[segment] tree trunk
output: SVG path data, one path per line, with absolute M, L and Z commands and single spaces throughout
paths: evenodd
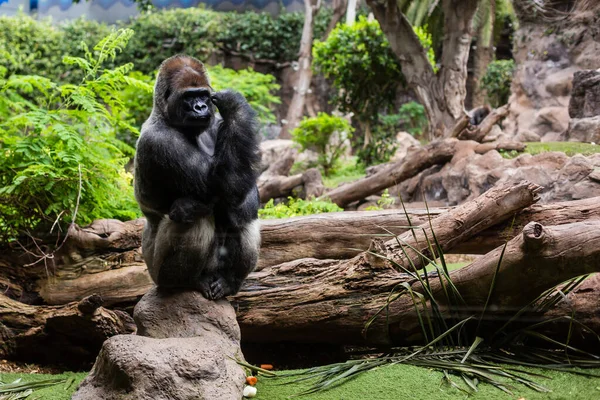
M 392 49 L 398 58 L 409 88 L 414 90 L 419 101 L 425 108 L 429 123 L 430 138 L 447 136 L 460 118 L 464 116 L 464 102 L 466 94 L 467 62 L 471 40 L 471 22 L 477 7 L 477 2 L 469 0 L 444 0 L 442 4 L 444 15 L 444 39 L 439 71 L 435 73 L 428 59 L 425 51 L 409 22 L 399 9 L 397 0 L 368 0 L 367 1 L 387 38 Z
M 305 16 L 299 54 L 298 67 L 298 75 L 297 82 L 294 88 L 294 94 L 291 101 L 286 118 L 287 122 L 284 125 L 280 137 L 282 139 L 287 139 L 291 138 L 291 132 L 299 123 L 304 113 L 306 98 L 309 91 L 312 78 L 311 59 L 314 19 L 320 8 L 321 0 L 317 0 L 317 4 L 313 6 L 311 0 L 304 0 L 305 10 Z
M 330 21 L 324 35 L 323 34 L 323 39 L 327 38 L 331 32 L 343 18 L 345 13 L 348 6 L 348 0 L 333 0 L 332 5 L 333 13 Z
M 476 47 L 473 56 L 473 72 L 471 78 L 471 85 L 472 91 L 470 95 L 470 108 L 473 109 L 483 106 L 487 103 L 485 89 L 481 87 L 481 80 L 485 74 L 487 67 L 494 57 L 494 31 L 496 12 L 496 0 L 481 0 L 477 14 L 479 17 L 480 23 L 477 29 L 476 41 Z

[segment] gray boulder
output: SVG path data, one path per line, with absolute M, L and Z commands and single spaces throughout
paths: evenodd
M 120 335 L 112 337 L 105 342 L 90 374 L 81 384 L 71 399 L 76 400 L 205 400 L 212 399 L 241 400 L 246 373 L 234 360 L 244 360 L 240 348 L 240 333 L 233 308 L 228 302 L 223 300 L 215 302 L 204 299 L 200 293 L 192 291 L 174 292 L 163 291 L 153 288 L 140 300 L 133 315 L 138 328 L 138 335 Z
M 569 114 L 571 118 L 581 118 L 592 117 L 600 115 L 600 70 L 586 70 L 584 71 L 579 71 L 574 74 L 572 95 L 569 104 Z
M 569 128 L 566 134 L 566 139 L 570 141 L 587 142 L 600 143 L 600 115 L 595 117 L 577 118 L 570 119 Z

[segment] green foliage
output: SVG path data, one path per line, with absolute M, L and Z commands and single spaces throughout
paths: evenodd
M 288 196 L 288 202 L 275 205 L 273 199 L 270 199 L 263 208 L 258 211 L 260 218 L 265 219 L 287 218 L 306 215 L 343 211 L 344 210 L 331 201 L 317 200 L 313 198 L 308 200 L 296 199 Z
M 353 113 L 355 122 L 359 129 L 359 133 L 354 135 L 353 146 L 362 162 L 367 165 L 387 161 L 396 149 L 395 138 L 400 117 L 386 116 L 394 111 L 397 88 L 404 82 L 399 63 L 377 21 L 370 21 L 361 16 L 355 24 L 351 26 L 342 24 L 337 26 L 324 42 L 316 41 L 313 47 L 313 68 L 333 80 L 334 89 L 331 101 L 343 112 Z M 427 33 L 426 28 L 415 28 L 415 32 L 426 50 L 430 61 L 435 69 L 435 63 L 431 35 Z M 412 113 L 408 119 L 413 131 L 422 130 L 422 124 L 418 114 L 419 110 L 413 105 L 402 113 Z
M 0 66 L 5 68 L 7 75 L 18 74 L 36 74 L 45 75 L 50 71 L 54 71 L 61 62 L 63 55 L 61 50 L 62 32 L 56 27 L 51 24 L 49 20 L 37 20 L 22 13 L 12 17 L 0 16 Z
M 126 24 L 127 28 L 133 29 L 136 33 L 125 52 L 119 57 L 118 62 L 133 62 L 138 70 L 147 74 L 153 73 L 164 59 L 180 53 L 191 55 L 203 61 L 207 60 L 210 55 L 217 47 L 217 39 L 221 31 L 228 29 L 224 24 L 224 14 L 198 8 L 174 9 L 155 10 L 143 13 Z
M 436 63 L 435 56 L 433 48 L 433 42 L 432 35 L 428 31 L 427 25 L 423 26 L 418 26 L 412 27 L 419 40 L 421 44 L 425 50 L 429 61 L 433 68 L 434 72 L 437 72 L 438 69 Z
M 352 25 L 339 24 L 330 34 L 325 42 L 315 41 L 313 48 L 313 65 L 315 69 L 326 77 L 332 79 L 335 89 L 333 93 L 332 100 L 342 112 L 353 112 L 360 122 L 361 129 L 365 130 L 377 116 L 379 112 L 392 108 L 395 99 L 396 89 L 403 79 L 399 63 L 377 21 L 369 21 L 361 16 L 358 21 Z
M 487 94 L 488 100 L 493 107 L 498 107 L 507 103 L 510 95 L 510 89 L 512 81 L 513 72 L 515 68 L 514 60 L 496 60 L 489 64 L 486 72 L 481 81 L 481 86 L 486 90 Z
M 252 59 L 266 59 L 278 61 L 286 61 L 297 60 L 304 20 L 304 14 L 299 12 L 280 13 L 276 18 L 267 13 L 245 12 L 247 13 L 231 13 L 225 14 L 223 23 L 227 28 L 220 32 L 218 39 L 225 49 L 246 55 Z M 317 15 L 314 22 L 314 37 L 318 38 L 322 36 L 331 17 L 331 12 L 327 9 L 323 9 Z
M 401 124 L 402 129 L 414 136 L 421 136 L 427 128 L 428 124 L 425 108 L 420 104 L 414 101 L 411 101 L 403 104 L 399 109 L 397 114 Z
M 242 93 L 256 112 L 258 113 L 259 120 L 263 123 L 270 123 L 277 122 L 272 110 L 275 104 L 281 104 L 280 98 L 274 94 L 280 87 L 277 83 L 273 75 L 256 72 L 250 68 L 237 71 L 217 65 L 208 68 L 209 75 L 211 79 L 211 85 L 216 90 L 231 88 Z
M 571 157 L 577 154 L 587 156 L 600 153 L 600 146 L 592 143 L 570 142 L 528 142 L 524 152 L 533 155 L 548 152 L 562 152 Z M 505 158 L 511 159 L 523 154 L 513 150 L 514 151 L 505 151 L 501 152 L 502 156 Z
M 354 181 L 364 177 L 366 173 L 364 164 L 358 161 L 357 156 L 353 156 L 346 158 L 342 158 L 328 176 L 323 177 L 323 185 L 328 188 L 333 188 L 338 186 L 342 183 Z M 304 171 L 306 168 L 302 168 Z
M 128 64 L 112 69 L 104 69 L 104 63 L 112 62 L 134 33 L 130 30 L 120 30 L 110 34 L 91 50 L 83 45 L 84 57 L 65 57 L 64 62 L 70 68 L 80 70 L 84 78 L 80 84 L 57 84 L 46 78 L 28 75 L 7 75 L 6 69 L 0 69 L 0 150 L 4 156 L 0 159 L 0 238 L 4 240 L 13 238 L 24 231 L 39 231 L 61 221 L 72 221 L 76 218 L 78 223 L 85 224 L 97 218 L 111 218 L 132 219 L 140 214 L 134 200 L 130 174 L 126 173 L 123 166 L 133 154 L 133 148 L 115 138 L 118 131 L 137 131 L 127 120 L 128 113 L 121 92 L 130 85 L 150 90 L 146 83 L 127 76 L 134 65 Z
M 365 210 L 370 211 L 379 211 L 384 210 L 389 208 L 395 204 L 395 198 L 391 197 L 391 196 L 388 189 L 385 189 L 381 196 L 377 201 L 377 205 L 369 206 L 365 208 Z
M 139 130 L 144 121 L 149 117 L 153 106 L 153 89 L 155 78 L 138 71 L 132 71 L 127 75 L 133 81 L 141 84 L 130 85 L 123 89 L 121 96 L 123 102 L 126 106 L 127 114 L 122 117 L 127 121 L 129 125 L 135 127 L 134 132 L 130 129 L 119 130 L 116 137 L 134 148 L 138 136 Z
M 398 114 L 382 115 L 370 126 L 371 132 L 367 143 L 366 137 L 359 137 L 356 141 L 356 154 L 361 163 L 368 166 L 378 164 L 389 161 L 390 157 L 394 154 L 398 146 L 396 138 L 397 133 L 400 129 L 400 118 Z
M 316 151 L 319 156 L 319 163 L 323 169 L 325 175 L 328 176 L 337 161 L 343 153 L 345 149 L 344 137 L 350 138 L 354 130 L 350 124 L 345 119 L 320 112 L 317 117 L 311 118 L 305 117 L 300 123 L 298 127 L 293 130 L 291 134 L 294 141 L 301 145 L 302 150 L 310 149 Z M 338 134 L 337 137 L 333 137 L 334 132 Z

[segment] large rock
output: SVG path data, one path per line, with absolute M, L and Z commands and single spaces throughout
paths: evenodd
M 394 155 L 390 159 L 390 161 L 394 162 L 402 160 L 406 157 L 409 149 L 414 146 L 421 146 L 420 142 L 416 139 L 408 132 L 398 132 L 396 136 L 396 142 L 398 147 Z
M 566 133 L 566 139 L 570 141 L 587 142 L 600 143 L 600 115 L 595 117 L 581 118 L 574 118 L 570 120 L 568 131 Z
M 556 127 L 548 128 L 547 120 L 541 121 L 535 118 L 541 110 L 549 108 L 562 109 L 563 115 L 567 114 L 571 93 L 575 96 L 578 90 L 577 71 L 589 69 L 594 70 L 600 68 L 600 41 L 598 41 L 598 28 L 600 21 L 600 2 L 590 2 L 585 13 L 580 9 L 567 15 L 559 21 L 555 21 L 549 31 L 547 21 L 538 15 L 519 15 L 520 22 L 518 30 L 514 33 L 513 54 L 516 65 L 512 80 L 509 113 L 503 124 L 504 132 L 513 136 L 525 130 L 533 131 L 542 137 L 542 141 L 555 140 L 565 140 L 565 136 L 561 135 L 564 131 Z M 565 38 L 575 38 L 566 41 Z
M 561 133 L 567 130 L 569 122 L 569 117 L 567 109 L 563 107 L 546 107 L 539 110 L 536 114 L 533 122 L 530 128 L 530 130 L 542 137 L 550 132 Z
M 572 95 L 569 104 L 569 114 L 571 118 L 581 118 L 592 117 L 600 115 L 600 70 L 587 70 L 576 72 L 574 76 Z
M 218 399 L 229 400 L 241 400 L 245 377 L 245 371 L 234 360 L 244 360 L 240 348 L 240 333 L 233 308 L 225 299 L 215 302 L 204 299 L 200 293 L 192 291 L 175 292 L 163 291 L 153 288 L 139 301 L 134 313 L 139 335 L 117 335 L 106 341 L 89 376 L 83 381 L 72 399 L 77 400 L 208 400 Z

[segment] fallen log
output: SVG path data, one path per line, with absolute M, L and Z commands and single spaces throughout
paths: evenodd
M 512 142 L 490 143 L 482 144 L 474 141 L 453 139 L 448 139 L 435 141 L 425 146 L 411 148 L 406 156 L 401 160 L 388 164 L 373 174 L 348 184 L 340 186 L 324 194 L 321 198 L 330 200 L 339 206 L 344 207 L 353 202 L 362 200 L 387 188 L 397 185 L 430 167 L 446 163 L 466 156 L 473 153 L 483 154 L 492 150 L 511 150 L 522 151 L 526 148 L 523 143 Z
M 58 259 L 63 263 L 56 266 L 53 276 L 48 276 L 43 268 L 37 268 L 38 275 L 30 273 L 21 279 L 33 282 L 39 280 L 36 290 L 48 304 L 64 304 L 98 292 L 103 296 L 106 305 L 125 303 L 132 304 L 147 291 L 152 284 L 139 253 L 139 245 L 142 225 L 140 220 L 126 222 L 99 220 L 89 227 L 83 228 L 75 227 L 76 233 L 72 236 L 78 245 L 69 246 L 70 257 L 63 256 Z M 348 212 L 324 214 L 278 220 L 262 220 L 262 247 L 257 271 L 267 267 L 302 258 L 333 259 L 348 259 L 369 248 L 373 238 L 391 233 L 398 235 L 406 232 L 407 217 L 401 209 L 380 211 Z M 600 218 L 600 197 L 581 200 L 543 205 L 535 204 L 525 209 L 503 223 L 492 226 L 446 250 L 449 254 L 484 254 L 503 244 L 517 235 L 529 221 L 536 220 L 552 226 Z M 16 272 L 29 269 L 18 265 L 10 267 L 7 263 L 0 269 L 5 287 L 16 286 L 20 283 L 13 280 Z M 426 210 L 408 210 L 408 217 L 413 225 L 421 225 L 429 220 Z M 431 218 L 434 222 L 439 214 L 447 213 L 448 209 L 429 209 Z M 11 297 L 22 298 L 22 291 L 8 290 Z
M 387 303 L 390 292 L 400 284 L 407 283 L 417 292 L 422 291 L 418 281 L 408 274 L 402 274 L 390 268 L 372 263 L 368 254 L 362 253 L 353 259 L 344 261 L 304 259 L 266 268 L 251 275 L 240 293 L 233 298 L 244 339 L 250 342 L 272 342 L 284 341 L 382 345 L 418 343 L 422 341 L 422 331 L 410 297 L 406 295 L 389 304 L 389 312 L 376 319 L 365 338 L 363 331 L 366 321 Z M 545 226 L 533 221 L 525 227 L 522 234 L 508 242 L 495 282 L 495 288 L 488 307 L 493 310 L 512 311 L 528 304 L 546 290 L 573 277 L 600 271 L 600 221 L 596 220 L 556 226 Z M 478 316 L 484 306 L 503 248 L 498 248 L 468 266 L 452 272 L 451 277 L 473 315 Z M 438 280 L 430 279 L 435 298 L 444 305 L 443 289 Z
M 425 146 L 412 148 L 404 159 L 398 162 L 392 163 L 386 168 L 370 176 L 361 179 L 350 184 L 341 186 L 326 193 L 323 197 L 329 199 L 341 207 L 343 207 L 355 201 L 361 200 L 372 194 L 400 183 L 405 180 L 414 176 L 423 170 L 437 164 L 443 164 L 451 160 L 455 152 L 458 140 L 454 139 L 443 140 L 435 141 Z
M 21 303 L 0 294 L 0 318 L 2 329 L 3 344 L 0 348 L 0 357 L 5 358 L 17 357 L 21 360 L 43 363 L 58 363 L 79 368 L 95 358 L 104 340 L 115 335 L 135 332 L 135 324 L 132 317 L 121 311 L 114 311 L 101 307 L 102 301 L 100 296 L 89 296 L 78 302 L 74 302 L 61 306 L 34 306 Z
M 462 140 L 471 140 L 481 142 L 494 126 L 507 116 L 509 111 L 508 104 L 495 109 L 485 117 L 483 121 L 478 125 L 474 127 L 467 126 L 460 130 L 457 137 Z
M 514 216 L 518 212 L 536 202 L 539 198 L 538 193 L 542 188 L 526 181 L 515 185 L 509 184 L 495 186 L 475 199 L 465 203 L 421 225 L 387 241 L 380 247 L 382 255 L 388 260 L 407 269 L 419 269 L 428 263 L 429 259 L 435 259 L 437 250 L 436 241 L 443 252 L 474 236 L 483 230 Z
M 284 197 L 292 194 L 292 190 L 297 187 L 303 185 L 304 187 L 304 197 L 317 196 L 321 195 L 323 191 L 322 177 L 317 168 L 311 168 L 301 174 L 297 174 L 292 176 L 270 176 L 272 175 L 263 176 L 259 179 L 258 186 L 261 203 L 265 203 L 273 198 Z

